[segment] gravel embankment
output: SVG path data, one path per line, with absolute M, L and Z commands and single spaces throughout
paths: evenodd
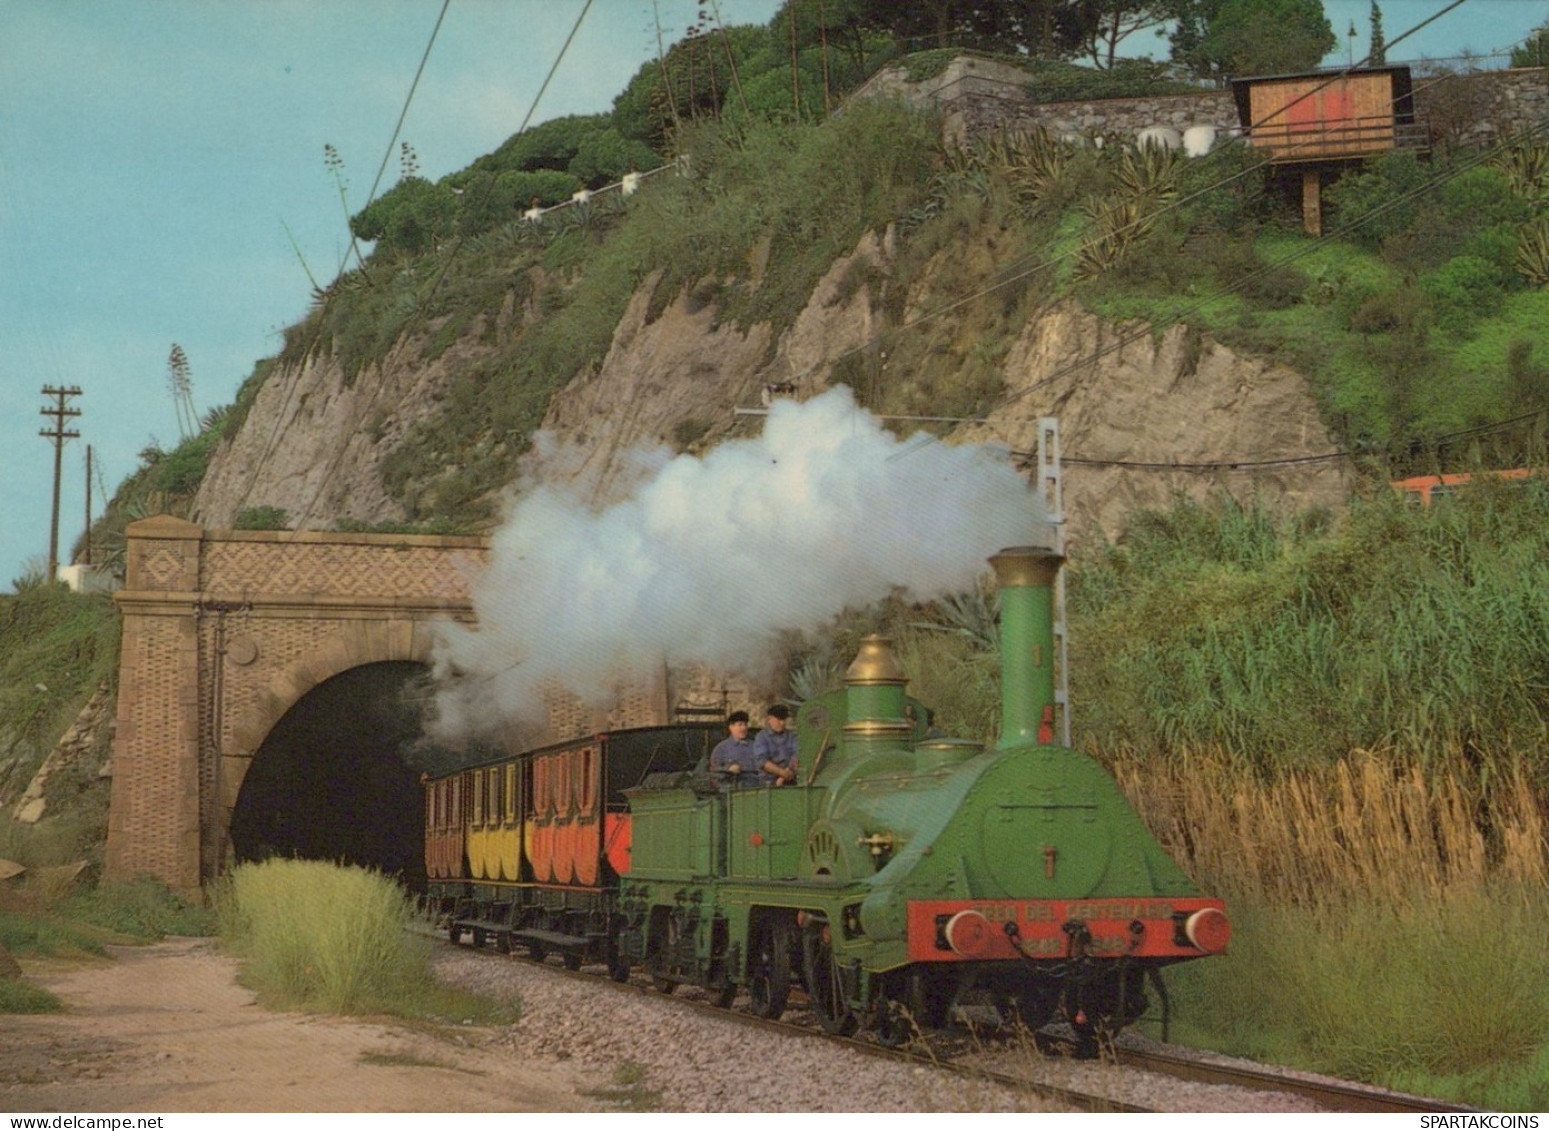
M 638 1080 L 636 1087 L 661 1093 L 660 1109 L 681 1112 L 895 1112 L 1063 1110 L 1038 1096 L 964 1078 L 939 1069 L 891 1063 L 811 1038 L 768 1033 L 682 1007 L 669 997 L 623 995 L 604 982 L 590 985 L 524 964 L 466 950 L 438 949 L 435 972 L 445 981 L 491 995 L 518 995 L 523 1007 L 523 1019 L 495 1040 L 516 1055 L 574 1060 L 586 1066 L 602 1089 L 616 1087 L 621 1079 Z M 1178 1081 L 1102 1063 L 1081 1063 L 1001 1051 L 979 1059 L 983 1066 L 1158 1110 L 1195 1112 L 1318 1111 L 1318 1107 L 1298 1097 Z

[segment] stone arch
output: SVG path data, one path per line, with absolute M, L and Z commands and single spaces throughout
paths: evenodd
M 326 681 L 353 668 L 380 662 L 405 661 L 430 664 L 433 642 L 429 623 L 399 619 L 376 621 L 350 621 L 315 648 L 280 671 L 259 694 L 257 701 L 232 722 L 230 743 L 221 756 L 219 829 L 220 843 L 226 844 L 232 812 L 253 757 L 275 725 L 310 691 Z

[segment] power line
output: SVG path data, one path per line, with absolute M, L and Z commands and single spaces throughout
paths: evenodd
M 890 329 L 889 333 L 899 332 L 952 312 L 995 291 L 1052 268 L 1098 245 L 1100 240 L 1094 239 L 1047 259 L 1029 263 L 1035 257 L 1023 257 L 1002 270 L 1011 274 L 951 302 L 922 313 Z M 1118 236 L 1150 223 L 1236 181 L 1267 168 L 1274 162 L 1266 158 L 1162 206 L 1156 210 L 1114 230 L 1108 237 Z M 1369 54 L 1358 62 L 1332 74 L 1324 81 L 1246 128 L 1247 136 L 1296 105 L 1364 66 L 1371 59 Z M 798 381 L 824 367 L 830 368 L 844 359 L 877 347 L 883 336 L 879 335 L 812 365 L 791 377 Z M 1397 44 L 1467 1 L 1452 0 L 1444 8 L 1395 37 L 1388 45 Z M 1315 133 L 1293 145 L 1281 147 L 1290 154 L 1318 143 L 1322 136 Z M 1443 76 L 1421 86 L 1422 91 L 1447 80 L 1452 76 Z M 1207 162 L 1227 151 L 1223 146 L 1200 160 Z M 1400 99 L 1392 99 L 1388 108 L 1396 107 Z M 1419 91 L 1411 90 L 1409 98 Z
M 366 208 L 372 204 L 397 140 L 452 0 L 444 0 L 411 83 L 376 176 L 368 193 Z M 234 513 L 239 513 L 246 504 L 264 468 L 277 449 L 279 435 L 298 382 L 293 380 L 288 385 L 273 427 L 253 471 L 250 475 Z M 334 291 L 325 288 L 322 310 L 319 317 L 320 323 L 334 297 Z M 364 268 L 355 235 L 351 227 L 351 247 Z M 338 274 L 343 274 L 344 263 L 341 263 Z
M 1257 471 L 1261 469 L 1339 461 L 1375 454 L 1380 451 L 1391 452 L 1396 445 L 1391 442 L 1374 447 L 1356 448 L 1304 456 L 1263 459 L 1219 459 L 1211 461 L 1144 461 L 1086 458 L 1062 454 L 1061 463 L 1093 467 L 1109 467 L 1136 470 L 1216 472 L 1223 471 Z M 1549 414 L 1549 407 L 1518 415 L 1507 419 L 1441 434 L 1430 439 L 1432 445 L 1440 447 L 1458 439 L 1504 431 Z M 1023 462 L 1036 458 L 1037 453 L 1013 449 L 1009 453 L 1013 458 Z
M 586 0 L 583 6 L 518 128 L 516 137 L 525 132 L 551 82 L 559 68 L 594 1 Z M 295 520 L 294 528 L 301 529 L 309 518 L 342 460 L 346 445 L 340 444 L 336 448 L 329 465 L 301 516 Z M 466 236 L 461 234 L 449 252 L 444 265 L 423 301 L 417 305 L 416 317 L 423 317 L 422 313 L 445 277 Z M 373 408 L 385 385 L 385 380 L 379 380 L 374 388 L 365 408 L 366 413 Z M 493 179 L 486 190 L 486 195 L 493 190 Z
M 1329 232 L 1239 278 L 1234 285 L 1222 288 L 1171 315 L 1174 321 L 1181 321 L 1224 298 L 1231 297 L 1242 284 L 1255 280 L 1311 254 L 1333 240 L 1342 238 L 1374 219 L 1397 208 L 1489 160 L 1504 151 L 1541 132 L 1541 126 L 1530 126 L 1517 135 L 1500 142 L 1477 157 L 1435 177 Z M 1121 335 L 1112 343 L 1074 362 L 1061 367 L 1042 379 L 1001 399 L 991 408 L 991 412 L 1017 401 L 1052 382 L 1142 338 L 1150 337 L 1151 329 Z

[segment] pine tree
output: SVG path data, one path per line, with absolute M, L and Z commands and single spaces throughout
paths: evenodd
M 1370 12 L 1370 46 L 1368 60 L 1370 66 L 1382 66 L 1386 64 L 1386 50 L 1382 19 L 1382 12 L 1376 0 L 1372 0 Z

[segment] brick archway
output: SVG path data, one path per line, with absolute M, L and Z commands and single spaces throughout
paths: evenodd
M 106 865 L 108 877 L 126 879 L 147 872 L 182 890 L 194 890 L 222 868 L 231 811 L 252 758 L 271 729 L 311 688 L 351 668 L 380 661 L 429 660 L 432 622 L 473 620 L 468 585 L 489 554 L 485 538 L 291 532 L 216 532 L 163 515 L 129 526 L 125 588 L 115 595 L 124 620 Z
M 216 771 L 218 804 L 212 818 L 216 823 L 210 834 L 218 846 L 225 846 L 231 816 L 253 758 L 276 723 L 281 719 L 315 687 L 353 668 L 381 662 L 406 661 L 428 664 L 431 658 L 432 636 L 424 622 L 400 619 L 380 621 L 348 621 L 339 631 L 277 673 L 253 701 L 247 704 L 229 728 L 230 743 L 222 748 Z

